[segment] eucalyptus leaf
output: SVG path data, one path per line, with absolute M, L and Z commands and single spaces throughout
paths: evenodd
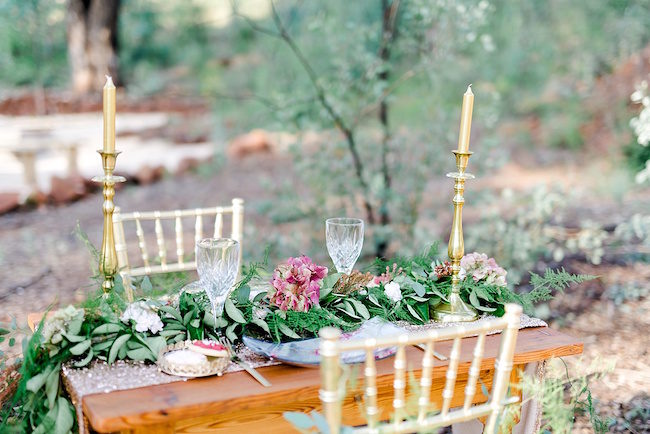
M 183 322 L 182 318 L 179 311 L 176 309 L 170 306 L 160 306 L 158 309 L 163 312 L 168 314 L 175 319 L 180 322 Z
M 320 290 L 319 300 L 323 300 L 333 291 L 333 287 L 322 287 Z
M 74 425 L 74 411 L 72 406 L 65 397 L 59 397 L 57 403 L 57 407 L 56 420 L 54 430 L 55 428 L 54 434 L 65 434 L 69 433 L 72 429 Z
M 46 380 L 45 387 L 46 394 L 48 403 L 48 408 L 53 408 L 58 392 L 59 384 L 60 364 L 58 364 L 54 370 L 49 374 Z
M 167 344 L 165 338 L 161 336 L 157 336 L 153 337 L 148 337 L 146 340 L 147 345 L 153 354 L 155 360 L 160 352 Z
M 150 349 L 145 347 L 139 347 L 141 348 L 134 349 L 127 351 L 127 357 L 132 360 L 139 361 L 147 360 L 154 361 L 157 359 L 154 357 Z
M 243 324 L 247 323 L 242 313 L 233 303 L 230 299 L 227 299 L 225 305 L 225 310 L 229 317 L 235 321 L 239 323 Z
M 374 294 L 369 294 L 368 296 L 368 300 L 372 303 L 379 307 L 383 307 L 382 306 Z
M 322 288 L 333 288 L 336 284 L 342 275 L 341 273 L 332 273 L 325 277 L 322 282 Z
M 251 318 L 251 323 L 263 329 L 266 333 L 270 334 L 270 329 L 267 323 L 263 320 L 259 318 L 255 317 Z
M 366 320 L 370 318 L 370 314 L 367 308 L 359 301 L 355 299 L 351 298 L 348 300 L 353 304 L 356 311 L 362 318 Z
M 131 338 L 131 334 L 124 334 L 117 337 L 111 347 L 108 358 L 108 363 L 111 364 L 113 363 L 118 355 L 118 353 L 124 344 Z
M 109 348 L 113 343 L 115 341 L 111 340 L 106 340 L 108 341 L 100 342 L 95 344 L 94 343 L 92 347 L 95 352 L 99 352 Z
M 236 296 L 238 304 L 245 304 L 249 301 L 250 293 L 251 289 L 249 285 L 242 285 L 236 292 Z
M 180 330 L 163 330 L 159 332 L 159 334 L 160 336 L 167 337 L 175 336 L 183 332 Z
M 92 340 L 88 339 L 81 342 L 70 348 L 70 353 L 76 356 L 80 355 L 86 352 L 87 350 L 91 345 L 91 341 Z
M 124 328 L 119 324 L 113 323 L 107 323 L 99 326 L 95 328 L 92 332 L 93 335 L 115 333 L 120 331 Z
M 33 376 L 27 381 L 26 385 L 26 389 L 31 392 L 35 393 L 44 385 L 46 380 L 52 369 L 49 365 L 44 371 L 38 374 Z
M 83 322 L 83 317 L 81 317 L 73 320 L 68 324 L 67 333 L 71 335 L 78 335 L 81 330 L 81 329 Z
M 301 337 L 297 334 L 285 324 L 281 322 L 278 322 L 277 324 L 280 331 L 287 336 L 291 338 L 298 339 Z
M 192 309 L 185 314 L 182 321 L 185 326 L 187 326 L 193 317 L 195 313 L 195 311 L 196 310 Z
M 238 338 L 235 332 L 234 331 L 235 329 L 238 325 L 238 323 L 234 323 L 227 327 L 226 332 L 226 337 L 232 342 L 236 341 Z
M 63 334 L 68 341 L 72 343 L 76 343 L 84 341 L 86 339 L 88 339 L 84 336 L 72 335 L 65 333 Z
M 186 326 L 180 323 L 173 322 L 165 325 L 164 328 L 166 330 L 177 330 L 184 331 L 186 330 Z
M 199 328 L 201 324 L 201 321 L 197 318 L 190 321 L 189 326 L 193 327 L 194 328 Z
M 422 318 L 410 304 L 406 303 L 405 304 L 407 307 L 407 309 L 411 315 L 420 321 L 423 322 L 423 320 Z
M 92 359 L 94 355 L 94 352 L 92 348 L 91 348 L 85 358 L 74 363 L 73 365 L 76 367 L 82 367 L 87 365 Z
M 140 288 L 145 294 L 149 293 L 153 290 L 153 286 L 148 276 L 145 275 L 141 282 L 140 287 Z

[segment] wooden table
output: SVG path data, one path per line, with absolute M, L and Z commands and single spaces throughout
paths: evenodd
M 318 370 L 278 365 L 258 369 L 272 383 L 272 387 L 264 388 L 245 372 L 231 373 L 227 375 L 94 395 L 85 396 L 82 401 L 84 412 L 92 428 L 98 432 L 149 433 L 228 433 L 267 434 L 295 432 L 282 415 L 285 411 L 308 411 L 321 409 L 318 393 L 320 379 Z M 517 381 L 519 372 L 528 364 L 556 357 L 580 354 L 584 345 L 577 339 L 546 327 L 520 329 L 517 341 L 512 381 Z M 463 391 L 472 357 L 472 352 L 476 338 L 467 338 L 463 342 L 453 406 L 462 405 Z M 390 409 L 392 397 L 392 359 L 377 362 L 379 396 L 379 406 Z M 481 380 L 490 386 L 499 343 L 499 335 L 486 337 L 485 356 L 481 368 Z M 352 425 L 364 424 L 364 420 L 353 395 L 361 393 L 362 380 L 355 391 L 349 391 L 343 409 L 344 423 Z M 432 390 L 432 400 L 439 403 L 444 384 L 447 362 L 436 360 Z M 418 376 L 423 351 L 410 346 L 406 352 L 409 365 Z M 451 349 L 451 341 L 437 344 L 436 350 L 447 356 Z M 475 398 L 476 403 L 486 401 L 480 391 Z

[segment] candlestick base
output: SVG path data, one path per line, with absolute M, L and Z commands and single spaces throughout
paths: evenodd
M 459 322 L 468 322 L 476 320 L 478 316 L 476 311 L 462 300 L 459 294 L 453 293 L 450 296 L 450 302 L 441 304 L 436 306 L 433 317 L 435 321 L 444 323 Z

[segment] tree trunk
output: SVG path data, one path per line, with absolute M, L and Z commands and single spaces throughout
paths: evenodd
M 383 177 L 383 188 L 381 193 L 379 211 L 379 218 L 381 226 L 388 226 L 391 222 L 390 214 L 388 206 L 390 192 L 392 181 L 388 160 L 390 150 L 389 143 L 391 137 L 388 112 L 389 108 L 386 98 L 383 98 L 380 103 L 378 114 L 379 121 L 382 127 L 381 160 L 381 170 Z M 384 65 L 384 67 L 377 77 L 387 85 L 389 80 L 389 71 L 387 65 L 390 61 L 391 51 L 391 46 L 396 36 L 396 20 L 397 10 L 399 6 L 399 0 L 394 0 L 389 3 L 389 0 L 381 0 L 382 18 L 381 40 L 378 55 Z M 376 250 L 377 257 L 384 257 L 389 243 L 389 239 L 383 239 L 377 243 Z
M 68 30 L 68 56 L 72 74 L 72 85 L 75 92 L 84 93 L 100 90 L 105 82 L 105 75 L 112 75 L 114 83 L 119 84 L 117 50 L 117 20 L 121 0 L 68 0 L 67 26 Z

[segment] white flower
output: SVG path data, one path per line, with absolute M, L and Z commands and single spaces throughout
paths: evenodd
M 143 301 L 139 301 L 130 304 L 119 319 L 127 324 L 132 319 L 135 323 L 135 331 L 142 332 L 150 331 L 153 335 L 163 330 L 163 324 L 159 316 L 150 305 Z
M 401 289 L 399 283 L 392 281 L 384 286 L 384 292 L 387 297 L 393 301 L 397 303 L 402 299 Z
M 65 308 L 57 311 L 49 318 L 45 322 L 42 332 L 42 338 L 45 343 L 58 344 L 63 340 L 63 336 L 68 330 L 69 323 L 75 320 L 83 319 L 84 315 L 84 309 L 76 309 L 74 306 L 70 305 Z

